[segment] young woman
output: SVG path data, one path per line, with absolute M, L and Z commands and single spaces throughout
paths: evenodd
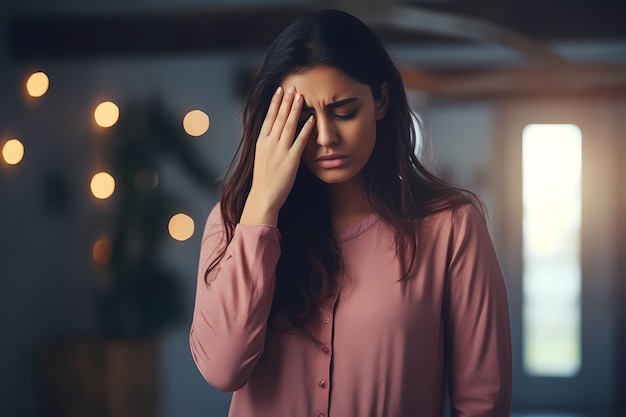
M 447 397 L 453 416 L 508 416 L 511 397 L 511 349 L 506 287 L 475 195 L 443 182 L 424 168 L 414 154 L 415 132 L 401 77 L 380 41 L 363 23 L 343 11 L 327 10 L 303 16 L 286 28 L 270 47 L 248 97 L 244 113 L 244 132 L 237 156 L 227 174 L 220 201 L 208 217 L 201 246 L 196 301 L 190 339 L 193 357 L 204 378 L 217 389 L 234 392 L 229 415 L 238 417 L 285 416 L 351 417 L 362 416 L 442 416 Z

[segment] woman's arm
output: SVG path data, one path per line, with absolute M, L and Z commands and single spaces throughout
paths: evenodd
M 206 380 L 216 388 L 225 391 L 235 391 L 245 384 L 263 351 L 268 319 L 273 297 L 276 265 L 280 256 L 279 233 L 276 227 L 269 225 L 237 225 L 232 239 L 219 263 L 207 274 L 208 267 L 224 245 L 224 236 L 219 207 L 217 205 L 209 215 L 203 235 L 200 254 L 195 305 L 190 335 L 190 348 L 197 367 Z
M 484 219 L 474 206 L 460 208 L 453 216 L 454 240 L 448 278 L 447 321 L 447 346 L 449 365 L 449 385 L 452 417 L 509 417 L 512 385 L 510 324 L 506 286 Z
M 197 366 L 207 381 L 220 390 L 235 391 L 245 384 L 263 351 L 268 319 L 273 297 L 275 281 L 275 270 L 280 254 L 278 223 L 278 214 L 293 185 L 305 144 L 314 126 L 314 121 L 311 117 L 296 137 L 296 129 L 304 100 L 291 85 L 286 92 L 279 86 L 272 98 L 255 146 L 255 154 L 251 187 L 233 236 L 222 259 L 209 273 L 208 268 L 224 246 L 223 228 L 219 208 L 215 207 L 207 219 L 201 248 L 195 306 L 190 338 L 191 351 Z

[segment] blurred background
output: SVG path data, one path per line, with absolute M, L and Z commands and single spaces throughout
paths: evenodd
M 519 416 L 576 416 L 613 417 L 626 415 L 626 164 L 626 6 L 620 0 L 408 0 L 404 1 L 222 0 L 109 0 L 105 2 L 22 0 L 4 0 L 0 10 L 0 417 L 60 416 L 226 416 L 230 395 L 213 390 L 198 373 L 187 348 L 200 239 L 206 217 L 216 200 L 214 180 L 223 173 L 235 151 L 241 132 L 240 110 L 252 75 L 271 39 L 297 15 L 321 7 L 342 8 L 362 18 L 381 36 L 402 71 L 412 105 L 436 148 L 431 167 L 441 175 L 478 193 L 488 204 L 493 237 L 509 287 L 514 353 L 514 415 Z

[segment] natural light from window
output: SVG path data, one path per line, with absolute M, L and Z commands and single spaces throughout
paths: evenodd
M 580 260 L 581 210 L 582 135 L 578 126 L 569 124 L 533 124 L 525 127 L 523 134 L 523 345 L 523 357 L 524 369 L 529 375 L 542 376 L 571 377 L 579 371 L 581 364 L 581 264 Z

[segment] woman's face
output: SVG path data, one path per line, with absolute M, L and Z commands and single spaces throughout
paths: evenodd
M 317 65 L 304 72 L 288 75 L 281 85 L 286 89 L 292 85 L 303 97 L 305 102 L 300 118 L 301 123 L 306 121 L 312 113 L 315 117 L 315 126 L 307 142 L 302 159 L 307 168 L 321 180 L 329 184 L 345 183 L 355 179 L 362 180 L 362 170 L 372 154 L 376 139 L 376 121 L 384 117 L 388 95 L 386 85 L 382 87 L 383 93 L 379 100 L 374 100 L 370 87 L 352 79 L 336 68 L 327 66 Z

